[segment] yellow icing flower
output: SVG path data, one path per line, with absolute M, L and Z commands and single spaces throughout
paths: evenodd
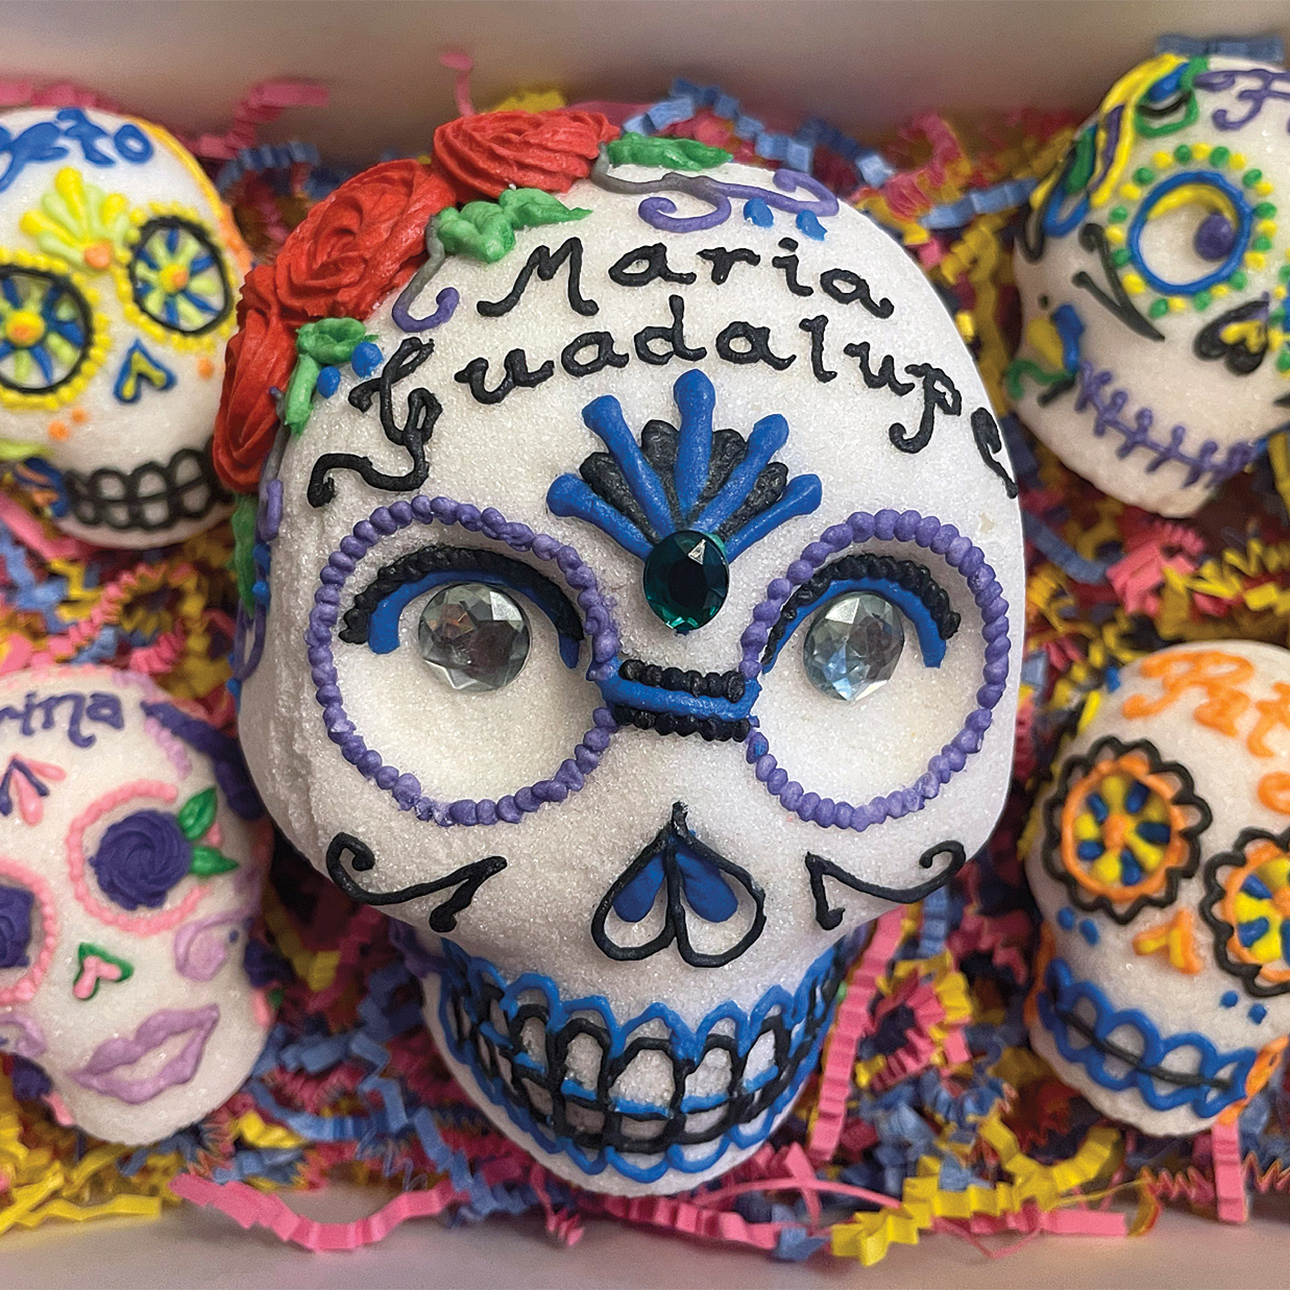
M 62 259 L 74 267 L 92 273 L 101 273 L 123 256 L 125 238 L 131 227 L 127 198 L 117 192 L 109 194 L 86 182 L 79 171 L 66 166 L 56 174 L 53 188 L 42 196 L 39 208 L 26 212 L 19 225 L 46 254 Z

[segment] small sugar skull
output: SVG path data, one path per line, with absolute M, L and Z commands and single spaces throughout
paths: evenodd
M 1218 645 L 1174 646 L 1129 666 L 1065 753 L 1039 805 L 1027 876 L 1046 921 L 1029 1016 L 1033 1046 L 1065 1080 L 1106 1113 L 1154 1134 L 1189 1134 L 1244 1103 L 1274 1072 L 1290 1029 L 1290 652 L 1272 645 L 1226 641 Z
M 0 437 L 8 460 L 27 454 L 18 474 L 60 527 L 101 546 L 142 548 L 181 540 L 227 515 L 229 499 L 211 465 L 209 444 L 220 393 L 225 342 L 233 327 L 237 293 L 250 259 L 232 220 L 195 159 L 166 130 L 95 109 L 29 109 L 0 113 Z
M 242 965 L 249 924 L 257 911 L 271 837 L 234 741 L 176 706 L 145 677 L 104 668 L 61 666 L 11 674 L 0 679 L 0 1035 L 4 1048 L 42 1066 L 53 1086 L 46 1098 L 58 1117 L 108 1141 L 153 1142 L 207 1114 L 239 1088 L 263 1045 L 271 1019 L 263 997 L 249 982 Z
M 428 1019 L 454 1071 L 494 1122 L 560 1175 L 597 1190 L 628 1194 L 682 1190 L 730 1168 L 764 1142 L 810 1073 L 860 929 L 879 911 L 942 885 L 986 839 L 1007 790 L 1018 630 L 1007 613 L 1023 596 L 1016 491 L 978 378 L 945 310 L 897 245 L 807 175 L 714 164 L 698 146 L 634 139 L 559 200 L 529 188 L 436 214 L 428 234 L 433 253 L 402 291 L 373 290 L 367 315 L 305 333 L 285 412 L 301 432 L 281 436 L 264 472 L 241 637 L 242 742 L 266 802 L 294 844 L 356 899 L 385 906 L 422 934 Z M 386 210 L 418 205 L 425 177 L 403 162 L 350 182 L 314 218 L 318 230 L 352 227 L 370 191 Z M 372 275 L 398 263 L 398 240 L 422 248 L 425 219 L 370 248 Z M 285 250 L 284 278 L 308 271 L 308 226 Z
M 1021 418 L 1066 464 L 1115 497 L 1165 516 L 1190 516 L 1221 483 L 1253 462 L 1263 437 L 1290 417 L 1290 332 L 1284 315 L 1290 245 L 1285 218 L 1290 166 L 1286 103 L 1290 72 L 1235 57 L 1161 55 L 1135 68 L 1117 83 L 1032 198 L 1033 211 L 1018 237 L 1015 268 L 1024 311 L 1023 342 L 1006 378 Z

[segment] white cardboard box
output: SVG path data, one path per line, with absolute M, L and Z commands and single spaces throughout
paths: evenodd
M 266 141 L 299 137 L 317 143 L 327 159 L 359 162 L 428 148 L 434 125 L 454 115 L 452 75 L 437 62 L 444 50 L 464 50 L 476 60 L 471 86 L 476 105 L 486 106 L 522 86 L 556 85 L 570 97 L 651 102 L 665 96 L 674 75 L 721 85 L 757 114 L 792 122 L 821 114 L 863 141 L 925 109 L 971 113 L 1026 104 L 1091 110 L 1115 77 L 1151 52 L 1156 35 L 1170 30 L 1194 36 L 1290 34 L 1290 0 L 0 0 L 0 76 L 29 77 L 38 84 L 69 78 L 118 99 L 127 109 L 183 129 L 218 129 L 229 121 L 234 103 L 257 81 L 284 75 L 318 80 L 332 90 L 329 108 L 294 111 L 262 132 Z M 804 1266 L 595 1221 L 572 1251 L 551 1244 L 537 1221 L 496 1220 L 452 1231 L 425 1219 L 406 1224 L 379 1246 L 349 1254 L 316 1255 L 283 1245 L 264 1231 L 243 1232 L 221 1215 L 186 1207 L 151 1225 L 118 1220 L 0 1237 L 0 1286 L 103 1287 L 472 1287 L 704 1287 L 708 1290 L 811 1286 L 940 1287 L 1040 1286 L 1161 1288 L 1285 1286 L 1290 1278 L 1290 1198 L 1256 1200 L 1253 1221 L 1242 1229 L 1173 1211 L 1143 1240 L 1042 1237 L 1004 1259 L 991 1262 L 970 1245 L 945 1236 L 925 1238 L 917 1248 L 896 1248 L 872 1270 L 819 1254 Z M 349 1220 L 380 1207 L 384 1194 L 342 1190 L 289 1198 L 298 1210 L 317 1219 Z

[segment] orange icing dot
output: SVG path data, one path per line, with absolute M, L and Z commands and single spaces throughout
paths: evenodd
M 58 441 L 63 441 L 68 439 L 70 432 L 68 426 L 62 421 L 57 419 L 50 422 L 47 428 L 47 432 L 50 439 Z
M 207 357 L 203 356 L 198 359 L 197 366 L 197 373 L 201 379 L 208 380 L 213 376 L 215 369 L 213 362 Z

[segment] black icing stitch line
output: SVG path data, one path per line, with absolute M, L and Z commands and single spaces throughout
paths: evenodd
M 1244 867 L 1247 862 L 1246 850 L 1252 842 L 1267 841 L 1284 853 L 1290 850 L 1290 827 L 1277 836 L 1264 829 L 1250 827 L 1242 830 L 1230 850 L 1218 853 L 1205 862 L 1203 873 L 1205 893 L 1200 904 L 1200 914 L 1211 930 L 1216 964 L 1222 971 L 1238 978 L 1247 994 L 1257 998 L 1272 998 L 1290 992 L 1290 980 L 1264 985 L 1257 980 L 1263 966 L 1256 963 L 1243 963 L 1232 960 L 1228 953 L 1228 943 L 1236 935 L 1236 929 L 1219 912 L 1226 893 L 1225 885 L 1219 876 L 1220 869 Z
M 696 697 L 723 698 L 734 705 L 745 697 L 746 679 L 736 670 L 702 673 L 695 670 L 683 670 L 673 667 L 660 667 L 629 656 L 620 663 L 618 671 L 623 680 L 675 692 L 686 692 Z
M 1196 874 L 1200 857 L 1200 838 L 1212 823 L 1212 813 L 1208 805 L 1195 791 L 1194 779 L 1181 763 L 1164 761 L 1155 744 L 1145 738 L 1128 744 L 1113 736 L 1105 736 L 1097 741 L 1086 753 L 1069 757 L 1057 775 L 1052 792 L 1044 807 L 1045 834 L 1041 857 L 1044 868 L 1051 877 L 1065 887 L 1073 904 L 1086 913 L 1101 912 L 1122 926 L 1129 925 L 1145 907 L 1167 908 L 1175 902 L 1181 882 Z M 1188 844 L 1189 854 L 1186 862 L 1168 869 L 1162 892 L 1141 894 L 1121 910 L 1105 894 L 1088 892 L 1061 860 L 1062 827 L 1061 816 L 1074 780 L 1085 778 L 1101 761 L 1112 761 L 1132 752 L 1145 753 L 1151 774 L 1168 775 L 1178 780 L 1180 786 L 1171 802 L 1194 809 L 1199 817 L 1180 831 Z
M 103 526 L 117 532 L 157 532 L 187 521 L 202 520 L 219 506 L 232 500 L 215 471 L 211 456 L 211 440 L 200 449 L 182 447 L 165 463 L 146 461 L 127 473 L 112 467 L 101 467 L 86 475 L 69 469 L 63 473 L 63 484 L 71 512 L 77 521 L 87 526 Z M 164 501 L 164 513 L 158 518 L 147 515 L 147 507 Z M 181 468 L 197 465 L 198 473 L 179 481 Z
M 359 903 L 376 906 L 398 904 L 453 888 L 453 894 L 431 911 L 428 921 L 431 929 L 441 935 L 453 931 L 457 924 L 457 916 L 470 905 L 480 886 L 508 866 L 506 859 L 500 856 L 491 856 L 460 867 L 441 879 L 419 883 L 392 892 L 374 892 L 360 886 L 343 866 L 342 859 L 347 852 L 351 855 L 353 868 L 361 872 L 371 871 L 376 865 L 375 856 L 368 845 L 353 835 L 338 831 L 329 845 L 326 856 L 327 870 L 332 880 L 345 895 Z
M 597 907 L 591 923 L 592 938 L 603 953 L 616 961 L 641 961 L 662 951 L 675 942 L 680 957 L 691 967 L 708 968 L 724 966 L 742 956 L 760 936 L 765 926 L 765 893 L 748 871 L 704 845 L 689 829 L 684 804 L 674 803 L 669 821 L 612 884 Z M 749 930 L 728 949 L 714 954 L 696 950 L 689 939 L 687 910 L 683 902 L 683 882 L 675 854 L 682 845 L 740 885 L 754 902 L 755 913 Z M 618 945 L 609 935 L 606 924 L 616 900 L 643 868 L 660 859 L 664 870 L 666 913 L 661 931 L 649 941 L 635 946 Z
M 833 862 L 808 852 L 805 858 L 818 926 L 827 931 L 838 927 L 845 912 L 843 908 L 830 906 L 824 887 L 824 878 L 831 878 L 857 892 L 899 904 L 910 904 L 921 900 L 944 885 L 963 867 L 967 859 L 964 846 L 956 840 L 948 840 L 934 845 L 923 852 L 918 862 L 921 868 L 930 869 L 939 855 L 948 855 L 950 859 L 946 867 L 933 877 L 920 884 L 904 888 L 895 888 L 869 882 L 854 876 Z
M 319 456 L 312 468 L 306 494 L 310 505 L 317 508 L 328 504 L 335 496 L 335 485 L 328 473 L 335 468 L 354 471 L 371 487 L 393 492 L 414 491 L 424 483 L 430 471 L 424 450 L 442 410 L 439 400 L 424 387 L 415 387 L 407 394 L 407 415 L 401 427 L 395 420 L 392 387 L 412 374 L 433 352 L 434 340 L 408 336 L 383 366 L 379 376 L 356 385 L 349 393 L 348 400 L 353 407 L 365 414 L 379 395 L 379 417 L 387 439 L 405 450 L 411 459 L 410 469 L 404 476 L 392 476 L 379 471 L 369 458 L 341 452 L 326 453 Z
M 1135 1053 L 1106 1037 L 1099 1036 L 1095 1026 L 1088 1023 L 1073 1010 L 1062 1006 L 1058 997 L 1059 991 L 1045 975 L 1044 989 L 1055 1014 L 1068 1029 L 1073 1029 L 1100 1053 L 1124 1063 L 1129 1069 L 1164 1083 L 1186 1088 L 1210 1088 L 1220 1091 L 1231 1091 L 1232 1085 L 1229 1079 L 1207 1078 L 1199 1074 L 1173 1071 L 1162 1066 L 1142 1064 L 1142 1053 Z
M 699 717 L 693 714 L 664 712 L 656 713 L 625 705 L 614 705 L 611 710 L 614 721 L 620 726 L 631 726 L 644 730 L 651 730 L 660 735 L 674 734 L 685 737 L 697 733 L 707 742 L 744 741 L 752 729 L 751 722 L 746 718 L 734 720 L 715 717 Z
M 762 667 L 768 666 L 788 629 L 794 622 L 799 611 L 820 599 L 834 582 L 868 578 L 892 582 L 918 596 L 926 608 L 943 641 L 947 642 L 958 632 L 962 617 L 951 608 L 949 598 L 926 566 L 915 561 L 867 552 L 862 552 L 835 560 L 801 584 L 784 603 L 768 637 L 762 656 Z
M 461 570 L 465 573 L 483 572 L 498 575 L 527 595 L 547 612 L 558 632 L 578 642 L 584 637 L 581 619 L 555 582 L 523 562 L 482 547 L 464 547 L 429 544 L 410 552 L 381 567 L 374 578 L 355 597 L 352 606 L 343 614 L 345 627 L 337 633 L 340 639 L 352 644 L 368 643 L 371 616 L 386 597 L 408 583 L 440 571 Z

